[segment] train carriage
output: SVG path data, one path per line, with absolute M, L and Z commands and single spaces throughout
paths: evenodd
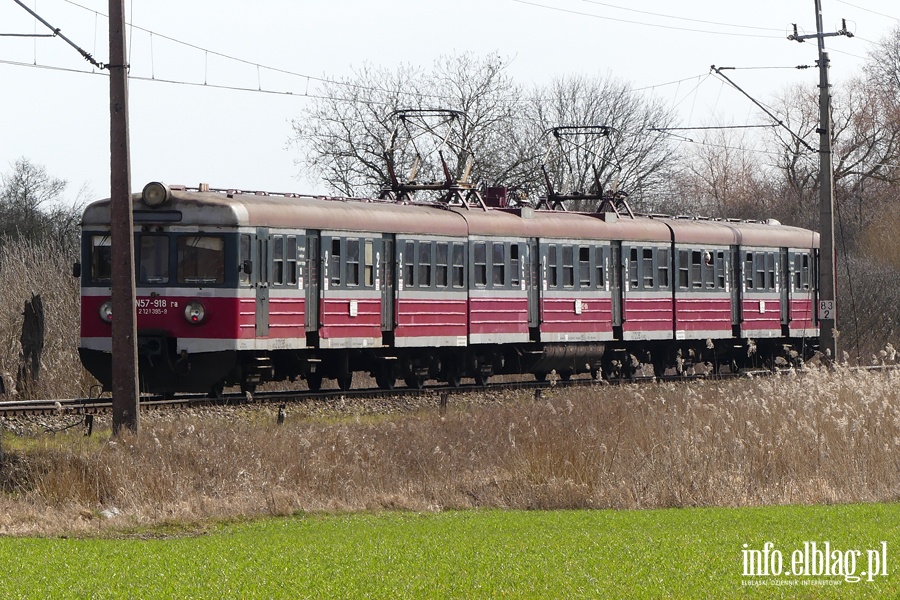
M 740 247 L 741 299 L 738 305 L 740 313 L 740 336 L 750 338 L 805 338 L 818 336 L 817 326 L 814 322 L 813 309 L 816 300 L 813 284 L 818 234 L 805 230 L 772 222 L 768 224 L 752 223 L 735 223 L 730 225 L 736 230 Z
M 554 369 L 563 376 L 588 371 L 609 376 L 629 374 L 629 356 L 651 361 L 657 374 L 690 356 L 702 361 L 711 348 L 716 360 L 735 363 L 753 347 L 769 362 L 787 346 L 806 356 L 816 344 L 815 283 L 818 236 L 811 231 L 771 224 L 622 215 L 612 210 L 588 213 L 462 205 L 196 190 L 149 184 L 150 193 L 133 196 L 137 320 L 141 389 L 157 393 L 219 392 L 229 384 L 251 390 L 262 381 L 303 378 L 315 390 L 329 377 L 347 389 L 355 372 L 371 373 L 380 387 L 391 388 L 398 377 L 414 388 L 433 378 L 458 385 L 464 376 L 483 382 L 494 373 L 531 373 L 542 378 Z M 81 359 L 107 389 L 110 385 L 111 290 L 109 200 L 90 204 L 83 218 L 82 323 Z

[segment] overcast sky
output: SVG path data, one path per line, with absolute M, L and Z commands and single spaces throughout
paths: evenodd
M 319 183 L 298 179 L 298 150 L 290 146 L 291 124 L 316 91 L 316 78 L 341 78 L 365 63 L 393 68 L 403 62 L 429 67 L 437 56 L 468 51 L 509 56 L 511 77 L 527 86 L 546 83 L 565 74 L 612 75 L 676 108 L 682 126 L 759 123 L 763 116 L 750 102 L 709 74 L 710 65 L 744 67 L 787 67 L 815 63 L 815 40 L 802 44 L 785 40 L 793 22 L 805 33 L 815 33 L 814 0 L 697 1 L 635 0 L 456 0 L 449 2 L 394 0 L 261 0 L 254 2 L 194 0 L 126 0 L 131 68 L 130 97 L 132 184 L 136 191 L 149 181 L 284 192 L 323 192 Z M 108 79 L 59 38 L 1 37 L 0 42 L 0 173 L 8 173 L 17 157 L 25 157 L 69 181 L 68 195 L 73 198 L 82 186 L 90 188 L 90 200 L 109 195 L 109 124 Z M 895 0 L 822 0 L 825 31 L 839 30 L 843 17 L 856 38 L 834 37 L 825 40 L 832 59 L 831 81 L 837 85 L 858 73 L 873 45 L 900 24 L 900 7 Z M 102 63 L 108 57 L 107 0 L 22 0 L 28 6 Z M 761 69 L 728 73 L 740 86 L 763 101 L 794 82 L 816 85 L 817 70 Z M 0 0 L 0 34 L 47 33 L 46 29 L 12 0 Z

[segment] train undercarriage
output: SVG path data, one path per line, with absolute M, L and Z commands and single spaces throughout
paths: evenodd
M 543 344 L 483 345 L 458 348 L 371 348 L 280 350 L 268 352 L 232 351 L 209 353 L 168 352 L 166 344 L 138 350 L 141 392 L 168 395 L 179 393 L 207 393 L 218 397 L 226 387 L 239 386 L 243 392 L 254 392 L 259 385 L 269 382 L 305 380 L 309 390 L 318 391 L 326 380 L 334 380 L 339 389 L 351 389 L 355 373 L 371 376 L 379 388 L 390 390 L 401 383 L 407 387 L 421 389 L 431 380 L 459 388 L 467 378 L 482 386 L 494 375 L 533 375 L 538 381 L 553 377 L 566 380 L 576 375 L 589 374 L 595 379 L 614 380 L 646 376 L 681 376 L 800 366 L 816 353 L 810 339 L 772 338 L 761 340 L 732 339 L 680 341 Z M 81 349 L 82 361 L 108 391 L 112 380 L 110 354 L 101 351 Z

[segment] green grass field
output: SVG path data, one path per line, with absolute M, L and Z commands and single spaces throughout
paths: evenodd
M 393 512 L 297 517 L 193 528 L 175 527 L 127 533 L 112 539 L 0 538 L 0 559 L 4 565 L 0 595 L 5 598 L 229 598 L 374 597 L 470 598 L 475 597 L 593 598 L 832 597 L 897 597 L 900 593 L 895 555 L 900 539 L 900 504 L 629 511 L 477 511 L 424 514 Z M 862 550 L 854 574 L 867 570 L 867 549 L 882 549 L 881 542 L 887 542 L 887 575 L 850 583 L 840 576 L 743 577 L 742 545 L 761 550 L 767 541 L 784 555 L 783 566 L 791 570 L 791 553 L 811 541 L 821 546 L 827 541 L 833 551 Z

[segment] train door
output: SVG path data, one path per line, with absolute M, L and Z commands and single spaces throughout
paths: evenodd
M 256 337 L 266 337 L 269 333 L 269 266 L 271 258 L 269 254 L 270 249 L 268 228 L 257 228 L 256 243 L 256 254 L 258 267 L 255 271 L 256 275 Z
M 541 263 L 537 239 L 532 238 L 527 241 L 527 248 L 525 280 L 528 287 L 528 313 L 529 327 L 533 333 L 539 337 L 540 334 L 538 330 L 541 321 L 540 314 Z
M 307 232 L 306 239 L 306 264 L 305 268 L 306 288 L 306 304 L 305 327 L 307 334 L 318 332 L 319 321 L 320 277 L 320 242 L 318 232 Z
M 740 336 L 740 330 L 742 315 L 742 302 L 744 283 L 743 263 L 740 250 L 735 246 L 731 246 L 731 266 L 729 279 L 731 287 L 732 330 L 735 336 Z
M 612 324 L 614 328 L 614 334 L 621 339 L 621 330 L 624 320 L 624 315 L 623 311 L 625 295 L 625 287 L 623 273 L 625 266 L 623 262 L 621 242 L 612 242 L 610 247 L 611 257 L 610 261 L 612 282 Z
M 787 248 L 780 248 L 778 261 L 779 267 L 776 276 L 776 286 L 780 291 L 781 322 L 783 335 L 789 335 L 790 316 L 790 288 L 792 283 L 790 259 Z
M 394 329 L 394 291 L 395 271 L 394 240 L 393 236 L 384 236 L 380 241 L 379 248 L 376 252 L 377 273 L 376 278 L 376 291 L 380 286 L 381 292 L 381 306 L 382 333 L 390 336 Z

